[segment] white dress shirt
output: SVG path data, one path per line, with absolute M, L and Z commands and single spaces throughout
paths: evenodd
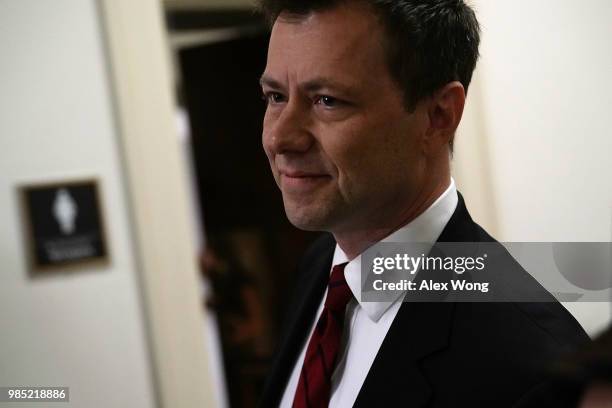
M 361 256 L 357 256 L 346 265 L 344 272 L 347 283 L 355 297 L 347 306 L 344 329 L 336 367 L 332 376 L 332 386 L 329 407 L 334 408 L 352 407 L 355 401 L 385 337 L 402 303 L 403 297 L 401 292 L 395 302 L 360 302 L 361 268 L 360 262 Z M 412 221 L 385 238 L 381 242 L 402 242 L 435 243 L 454 212 L 458 201 L 458 197 L 454 181 L 451 177 L 450 185 L 430 207 Z M 280 408 L 291 408 L 310 336 L 307 336 L 286 387 L 280 404 Z M 340 247 L 336 244 L 332 266 L 347 262 L 348 258 Z M 323 309 L 326 292 L 321 300 L 317 313 L 317 317 L 311 327 L 310 334 Z

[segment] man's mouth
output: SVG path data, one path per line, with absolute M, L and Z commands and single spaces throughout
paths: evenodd
M 331 180 L 331 176 L 327 174 L 323 173 L 296 171 L 280 171 L 280 187 L 283 192 L 294 193 L 306 193 L 322 184 Z

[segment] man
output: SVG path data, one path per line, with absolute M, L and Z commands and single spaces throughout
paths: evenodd
M 377 242 L 399 236 L 412 242 L 468 242 L 495 241 L 472 221 L 449 173 L 454 134 L 461 118 L 467 90 L 478 55 L 479 27 L 473 11 L 460 0 L 300 0 L 264 0 L 261 5 L 273 24 L 266 69 L 260 80 L 267 105 L 264 121 L 263 145 L 282 195 L 288 219 L 298 228 L 328 232 L 307 253 L 300 267 L 298 290 L 290 307 L 287 329 L 262 398 L 261 406 L 304 407 L 396 406 L 425 407 L 515 407 L 541 391 L 544 380 L 534 368 L 588 339 L 578 324 L 558 303 L 529 304 L 501 303 L 418 303 L 360 301 L 359 254 Z

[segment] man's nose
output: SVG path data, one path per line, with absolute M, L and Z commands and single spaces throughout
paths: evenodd
M 312 146 L 314 139 L 312 134 L 309 129 L 310 121 L 307 107 L 302 105 L 299 101 L 289 101 L 284 107 L 278 116 L 270 118 L 266 121 L 264 128 L 263 142 L 265 147 L 268 152 L 276 154 L 306 152 Z

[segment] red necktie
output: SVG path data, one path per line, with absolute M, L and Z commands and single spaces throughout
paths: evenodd
M 353 295 L 344 278 L 345 263 L 333 267 L 328 285 L 328 289 L 323 310 L 308 344 L 306 353 L 293 403 L 293 408 L 319 408 L 328 407 L 331 391 L 331 377 L 334 370 L 340 345 L 346 306 Z

